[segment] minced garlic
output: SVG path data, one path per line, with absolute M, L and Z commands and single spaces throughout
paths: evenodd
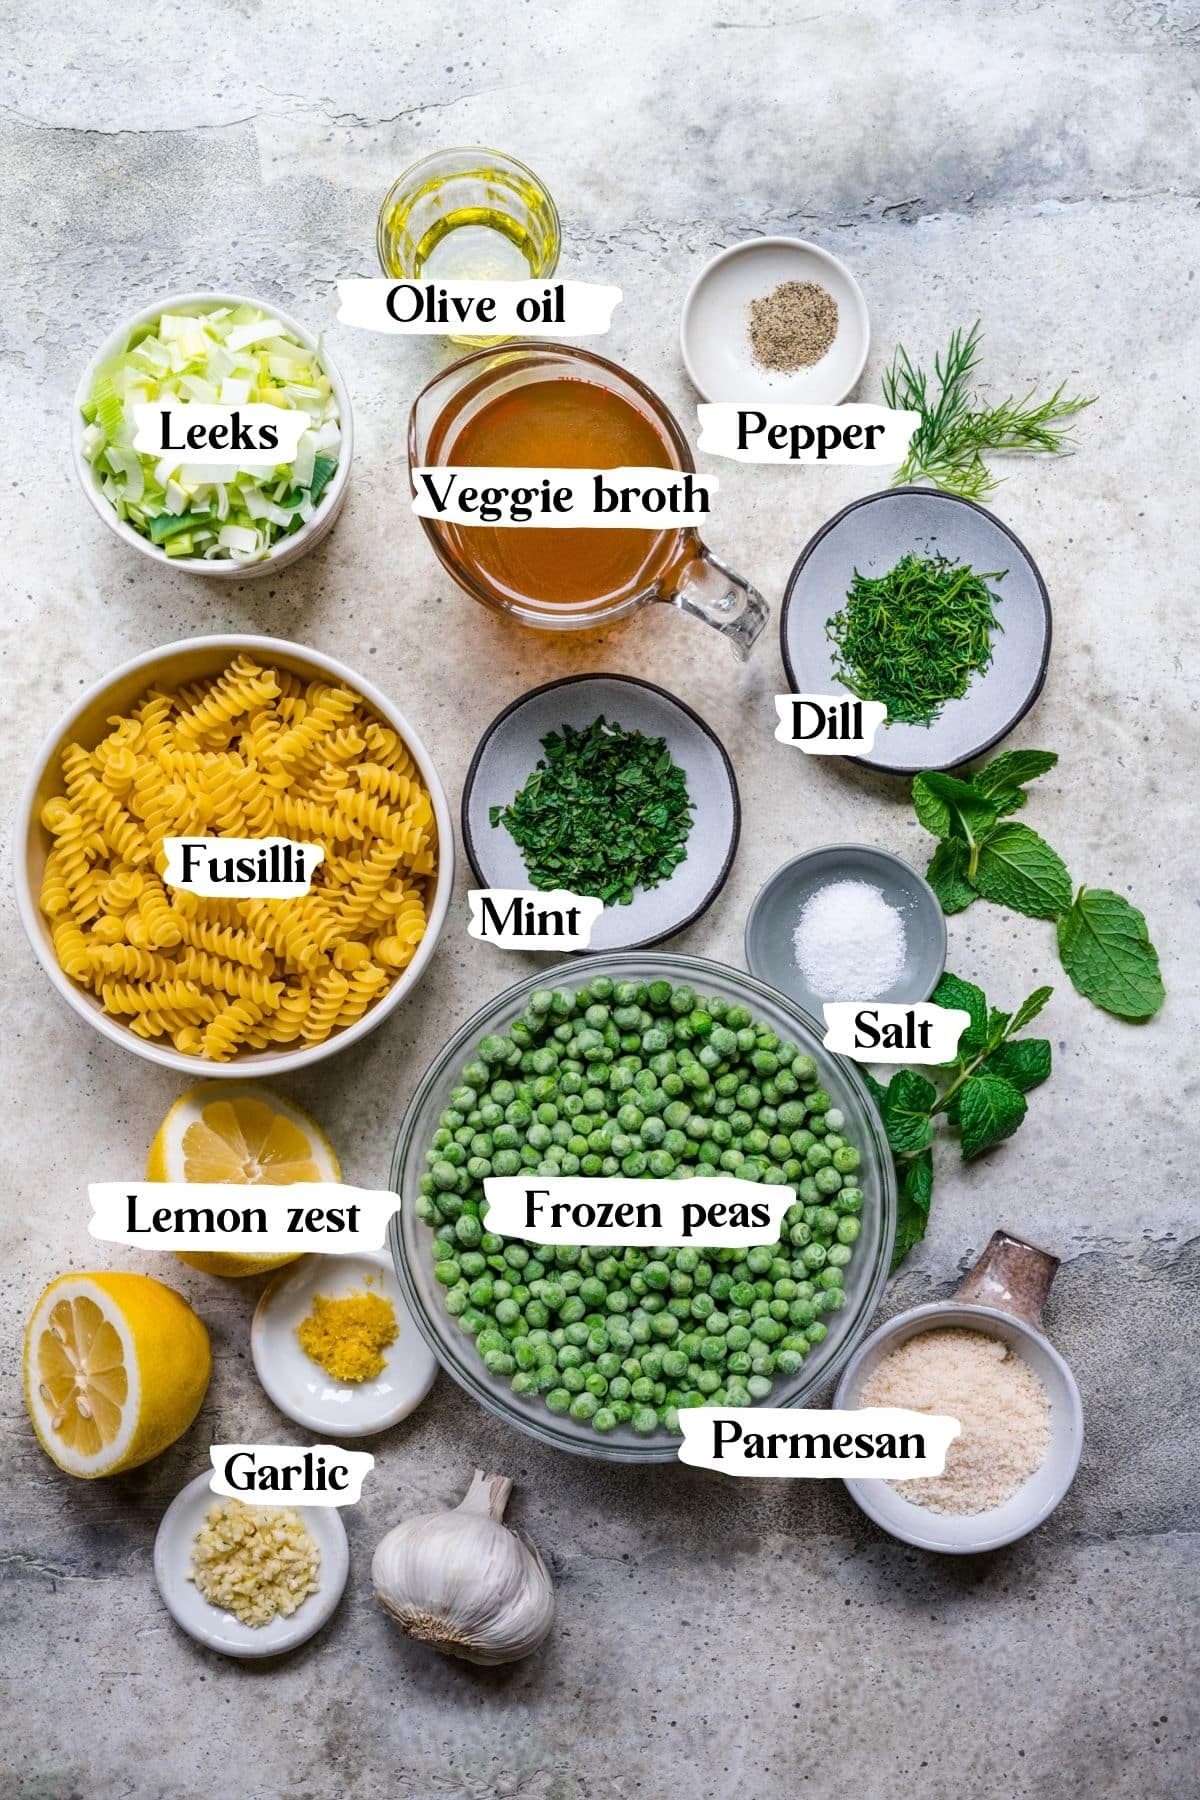
M 212 1507 L 194 1541 L 189 1577 L 209 1604 L 231 1613 L 243 1624 L 254 1627 L 264 1626 L 277 1616 L 291 1617 L 309 1595 L 317 1591 L 320 1559 L 318 1547 L 294 1510 L 248 1505 L 236 1499 L 227 1499 Z
M 386 1365 L 382 1352 L 399 1334 L 394 1308 L 383 1294 L 364 1292 L 331 1299 L 317 1293 L 312 1311 L 297 1329 L 297 1337 L 306 1354 L 337 1381 L 358 1382 L 377 1377 Z

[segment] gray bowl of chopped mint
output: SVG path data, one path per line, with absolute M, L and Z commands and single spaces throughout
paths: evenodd
M 740 834 L 740 803 L 735 774 L 719 738 L 693 710 L 665 690 L 630 677 L 602 673 L 552 682 L 519 697 L 491 723 L 477 747 L 463 788 L 462 819 L 464 846 L 479 887 L 560 890 L 604 899 L 589 945 L 593 952 L 645 948 L 680 932 L 708 909 L 728 877 Z

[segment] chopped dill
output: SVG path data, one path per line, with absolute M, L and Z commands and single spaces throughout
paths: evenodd
M 836 647 L 834 674 L 857 698 L 885 703 L 889 721 L 928 726 L 938 718 L 946 701 L 963 697 L 974 675 L 988 669 L 992 655 L 990 632 L 1002 628 L 992 609 L 1001 599 L 987 584 L 1002 579 L 1004 571 L 982 575 L 941 555 L 926 559 L 912 551 L 881 577 L 866 577 L 856 569 L 844 608 L 826 622 L 826 634 Z

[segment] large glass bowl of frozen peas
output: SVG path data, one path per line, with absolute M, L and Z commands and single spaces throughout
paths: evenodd
M 481 1105 L 490 1092 L 492 1076 L 532 1086 L 533 1074 L 491 1062 L 485 1084 L 479 1047 L 488 1039 L 488 1057 L 502 1056 L 501 1042 L 518 1022 L 531 1019 L 555 989 L 575 993 L 600 979 L 612 1011 L 622 982 L 649 989 L 653 982 L 693 990 L 702 1032 L 708 1030 L 708 1001 L 716 999 L 718 1012 L 738 1007 L 797 1055 L 815 1060 L 817 1083 L 841 1117 L 836 1134 L 860 1154 L 852 1179 L 859 1192 L 848 1200 L 860 1227 L 848 1261 L 840 1269 L 843 1305 L 820 1313 L 814 1339 L 798 1364 L 795 1350 L 770 1374 L 767 1392 L 761 1374 L 749 1399 L 741 1375 L 732 1404 L 803 1406 L 833 1379 L 868 1330 L 887 1278 L 895 1234 L 897 1205 L 894 1167 L 876 1109 L 856 1066 L 825 1051 L 817 1023 L 787 998 L 746 974 L 698 958 L 652 952 L 602 954 L 544 968 L 497 996 L 465 1023 L 442 1049 L 419 1084 L 400 1129 L 392 1162 L 391 1184 L 402 1201 L 390 1224 L 390 1244 L 398 1275 L 421 1333 L 451 1376 L 492 1413 L 550 1446 L 599 1459 L 644 1463 L 674 1460 L 681 1439 L 666 1420 L 653 1426 L 644 1407 L 635 1430 L 632 1417 L 610 1422 L 607 1416 L 576 1418 L 560 1390 L 552 1410 L 544 1383 L 537 1387 L 538 1369 L 516 1371 L 506 1348 L 497 1356 L 495 1303 L 488 1305 L 486 1325 L 480 1326 L 480 1309 L 469 1303 L 462 1286 L 471 1274 L 484 1274 L 477 1260 L 490 1246 L 476 1244 L 459 1279 L 447 1265 L 443 1214 L 429 1206 L 431 1169 L 438 1156 L 435 1141 L 447 1109 L 465 1121 L 466 1094 L 478 1090 Z M 628 1343 L 629 1320 L 622 1321 L 608 1357 L 620 1352 L 623 1361 L 646 1345 Z M 525 1337 L 529 1310 L 522 1267 L 509 1285 L 524 1309 L 517 1330 Z M 554 1281 L 560 1269 L 549 1264 L 556 1252 L 529 1243 L 524 1248 L 546 1264 L 542 1278 Z M 595 1343 L 581 1350 L 582 1366 L 596 1374 Z M 646 1173 L 661 1173 L 666 1165 L 647 1159 Z M 584 1292 L 584 1304 L 600 1305 L 594 1288 Z M 729 1273 L 753 1280 L 753 1273 L 741 1264 Z M 447 1308 L 452 1283 L 457 1287 L 456 1313 Z M 594 1167 L 568 1167 L 562 1173 L 595 1173 Z M 627 1287 L 625 1264 L 612 1286 Z M 548 1015 L 547 1030 L 563 1022 L 561 1014 Z M 561 1330 L 561 1315 L 554 1312 L 546 1323 Z M 721 1303 L 729 1317 L 730 1303 L 722 1285 Z M 712 1264 L 722 1252 L 700 1252 Z M 500 1278 L 515 1274 L 512 1268 L 496 1268 Z M 479 1343 L 494 1347 L 486 1361 Z M 611 1373 L 616 1365 L 610 1359 L 599 1366 Z M 471 1069 L 474 1090 L 462 1078 Z M 592 1266 L 607 1253 L 594 1250 Z M 635 1159 L 628 1172 L 643 1172 Z M 646 1292 L 644 1277 L 634 1291 Z M 491 1172 L 516 1172 L 506 1165 Z M 511 1305 L 504 1316 L 513 1323 Z M 446 1166 L 440 1178 L 450 1181 Z

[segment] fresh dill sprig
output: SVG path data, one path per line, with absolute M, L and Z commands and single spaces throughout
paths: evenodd
M 925 482 L 974 501 L 988 496 L 1000 482 L 983 461 L 988 453 L 1039 452 L 1061 455 L 1075 450 L 1074 419 L 1081 411 L 1094 404 L 1096 396 L 1069 396 L 1062 382 L 1048 398 L 1038 401 L 1032 389 L 1019 400 L 1011 397 L 994 405 L 982 405 L 970 384 L 980 359 L 981 323 L 977 320 L 968 331 L 954 330 L 944 355 L 935 356 L 932 379 L 913 363 L 904 347 L 898 347 L 883 380 L 884 399 L 889 408 L 919 412 L 920 418 L 905 459 L 893 478 L 893 485 Z

